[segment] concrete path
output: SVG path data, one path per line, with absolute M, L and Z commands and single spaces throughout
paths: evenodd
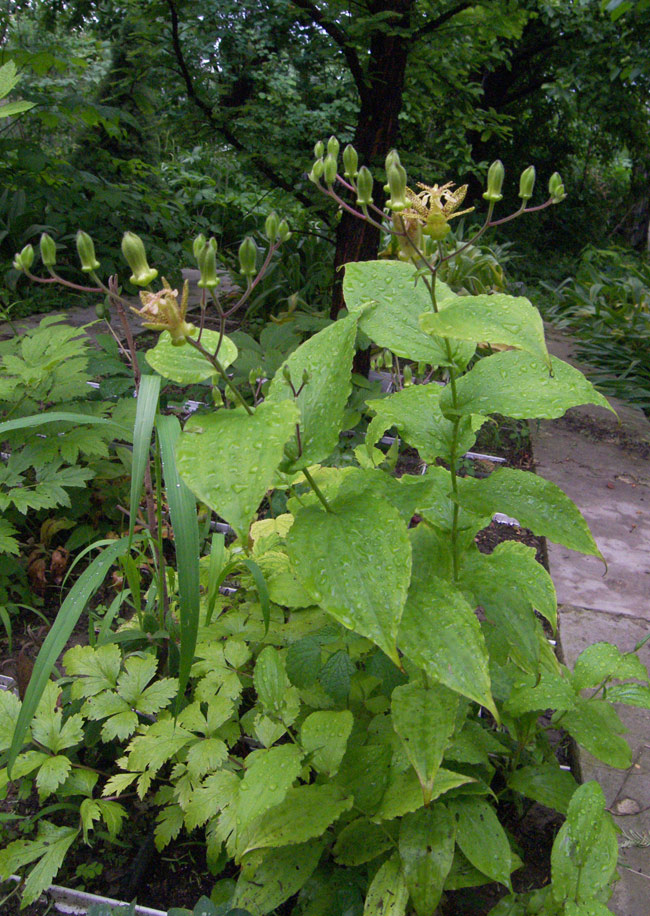
M 559 642 L 564 659 L 571 667 L 582 650 L 596 641 L 608 641 L 627 652 L 650 633 L 650 424 L 641 412 L 610 399 L 622 422 L 605 409 L 589 406 L 570 410 L 562 419 L 531 424 L 533 452 L 539 475 L 555 482 L 574 500 L 586 518 L 608 566 L 594 558 L 586 558 L 558 545 L 548 544 L 549 567 L 557 589 L 559 605 Z M 609 905 L 617 916 L 650 916 L 650 711 L 621 706 L 617 708 L 629 731 L 627 737 L 633 749 L 633 766 L 626 772 L 605 766 L 585 752 L 578 754 L 582 780 L 599 780 L 618 825 L 624 832 L 619 867 L 620 879 Z M 572 355 L 570 339 L 557 330 L 546 328 L 550 352 L 577 365 Z M 640 659 L 650 667 L 650 642 L 640 650 Z

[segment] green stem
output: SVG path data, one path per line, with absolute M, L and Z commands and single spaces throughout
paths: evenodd
M 232 392 L 236 401 L 243 407 L 250 416 L 255 412 L 245 400 L 236 386 L 228 376 L 221 362 L 198 341 L 188 336 L 186 340 L 188 344 L 192 346 L 202 354 L 214 367 L 223 379 L 226 385 Z
M 328 512 L 332 513 L 332 510 L 327 500 L 310 473 L 307 468 L 303 468 L 303 473 L 310 486 L 325 509 Z

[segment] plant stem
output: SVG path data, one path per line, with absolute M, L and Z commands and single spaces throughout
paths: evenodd
M 327 512 L 332 513 L 332 510 L 327 500 L 310 473 L 307 468 L 303 468 L 303 473 L 310 486 Z
M 191 345 L 203 355 L 213 366 L 233 393 L 235 399 L 246 411 L 251 416 L 255 411 L 250 407 L 241 394 L 236 386 L 228 376 L 223 366 L 216 356 L 208 351 L 198 340 L 189 337 L 186 338 L 187 344 Z

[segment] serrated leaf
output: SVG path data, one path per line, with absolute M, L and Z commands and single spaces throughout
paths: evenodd
M 120 696 L 131 706 L 136 705 L 150 680 L 154 677 L 157 670 L 157 659 L 153 654 L 142 657 L 132 656 L 125 661 L 124 669 L 118 678 L 117 689 Z
M 474 414 L 500 414 L 517 419 L 542 418 L 552 419 L 562 416 L 569 408 L 585 404 L 594 404 L 612 409 L 608 402 L 578 370 L 556 358 L 551 356 L 552 375 L 544 361 L 525 352 L 512 350 L 498 353 L 480 360 L 468 373 L 456 382 L 457 405 L 454 409 L 450 385 L 441 394 L 441 408 L 447 416 Z
M 575 691 L 599 686 L 607 678 L 619 679 L 636 678 L 643 681 L 648 681 L 648 671 L 635 653 L 623 653 L 614 645 L 604 642 L 598 642 L 587 647 L 579 656 L 575 663 L 573 671 L 570 676 Z
M 475 613 L 459 591 L 446 581 L 432 576 L 421 575 L 413 578 L 400 627 L 398 643 L 405 655 L 436 681 L 489 709 L 499 718 L 491 695 L 487 650 Z
M 558 709 L 565 710 L 572 709 L 576 702 L 576 695 L 568 678 L 564 677 L 557 673 L 542 671 L 539 677 L 533 676 L 528 676 L 519 680 L 512 689 L 505 706 L 510 715 L 520 716 L 528 712 L 541 711 L 548 709 Z
M 180 476 L 194 494 L 227 521 L 244 540 L 251 520 L 265 494 L 273 482 L 275 472 L 283 458 L 285 444 L 295 433 L 295 426 L 298 419 L 298 408 L 290 400 L 274 404 L 263 402 L 251 416 L 242 409 L 229 410 L 221 409 L 212 414 L 189 418 L 176 449 L 177 466 Z
M 161 375 L 181 385 L 195 384 L 217 375 L 217 370 L 199 351 L 187 343 L 182 346 L 174 346 L 169 332 L 163 331 L 159 336 L 157 344 L 146 352 L 145 357 L 148 364 Z M 235 343 L 224 334 L 219 352 L 218 358 L 224 369 L 229 366 L 237 359 L 238 352 Z M 220 339 L 219 332 L 204 329 L 201 336 L 201 345 L 210 352 L 215 351 Z
M 577 783 L 571 773 L 560 769 L 557 764 L 539 764 L 522 767 L 514 771 L 508 779 L 508 787 L 519 793 L 561 813 L 566 814 L 571 799 L 577 787 Z
M 238 839 L 238 856 L 242 856 L 254 849 L 268 847 L 280 847 L 305 842 L 324 833 L 330 825 L 339 818 L 342 813 L 352 807 L 353 800 L 351 796 L 344 796 L 336 785 L 308 785 L 289 789 L 283 802 L 271 808 L 241 832 Z
M 464 478 L 459 481 L 458 504 L 479 515 L 492 515 L 498 511 L 516 518 L 521 526 L 529 528 L 536 534 L 588 555 L 602 556 L 582 515 L 571 499 L 555 484 L 530 472 L 512 469 L 502 469 L 494 472 L 486 479 Z
M 69 759 L 61 754 L 56 756 L 48 757 L 41 766 L 36 777 L 36 782 L 39 792 L 39 798 L 42 799 L 55 792 L 60 785 L 64 783 L 71 769 L 71 763 Z
M 420 319 L 420 328 L 429 334 L 477 343 L 485 342 L 516 347 L 547 361 L 548 357 L 544 336 L 543 323 L 539 312 L 526 297 L 515 297 L 499 293 L 487 295 L 458 296 L 444 309 L 438 313 L 422 315 Z
M 409 895 L 399 855 L 395 854 L 382 865 L 375 875 L 368 890 L 363 911 L 364 916 L 405 916 Z
M 298 891 L 307 881 L 317 866 L 323 847 L 322 840 L 312 840 L 303 844 L 268 850 L 256 850 L 246 856 L 242 866 L 233 903 L 238 907 L 249 910 L 257 916 L 265 916 Z
M 155 837 L 156 850 L 160 851 L 179 835 L 184 823 L 184 816 L 183 811 L 178 804 L 173 804 L 166 806 L 160 810 L 156 818 Z
M 612 767 L 627 769 L 631 764 L 631 751 L 627 741 L 620 735 L 627 731 L 613 707 L 605 700 L 592 699 L 586 700 L 577 696 L 575 707 L 564 714 L 561 721 L 562 726 L 577 742 L 595 757 Z
M 201 778 L 209 772 L 215 770 L 224 763 L 228 755 L 228 747 L 220 738 L 205 738 L 190 747 L 187 756 L 187 765 L 190 775 L 196 779 Z
M 333 852 L 334 857 L 339 864 L 346 866 L 357 866 L 373 860 L 393 846 L 393 841 L 384 827 L 373 823 L 365 818 L 358 818 L 344 828 L 338 835 Z
M 470 449 L 476 438 L 476 431 L 485 421 L 485 417 L 466 417 L 462 419 L 456 432 L 453 422 L 444 417 L 440 409 L 440 397 L 442 390 L 438 385 L 432 383 L 424 385 L 413 385 L 391 394 L 387 398 L 369 400 L 365 403 L 375 415 L 368 427 L 365 441 L 368 448 L 375 445 L 388 428 L 395 427 L 400 437 L 408 444 L 415 448 L 423 460 L 431 464 L 439 457 L 449 460 L 456 435 L 456 456 Z
M 294 471 L 323 461 L 331 455 L 338 442 L 344 412 L 351 389 L 351 376 L 357 321 L 354 315 L 335 322 L 314 335 L 298 347 L 280 367 L 271 383 L 267 397 L 267 403 L 294 401 L 294 394 L 284 376 L 286 370 L 290 375 L 295 392 L 301 388 L 304 372 L 309 372 L 309 378 L 295 400 L 300 412 L 300 450 L 297 439 L 288 443 L 286 453 Z
M 20 546 L 18 540 L 13 536 L 18 534 L 17 529 L 10 523 L 6 519 L 0 518 L 0 554 L 3 553 L 16 556 L 20 555 Z
M 427 689 L 411 683 L 396 687 L 392 694 L 391 705 L 393 727 L 401 739 L 407 755 L 418 776 L 422 789 L 425 804 L 429 803 L 433 789 L 435 778 L 450 738 L 455 730 L 459 696 L 439 684 Z
M 510 846 L 506 833 L 501 825 L 493 808 L 485 799 L 477 797 L 469 797 L 450 801 L 449 807 L 457 823 L 456 841 L 466 857 L 479 871 L 511 889 L 510 874 L 512 870 L 512 859 Z
M 262 651 L 256 661 L 254 672 L 254 685 L 261 703 L 265 711 L 271 715 L 279 718 L 283 709 L 285 701 L 285 694 L 289 687 L 289 683 L 283 660 L 276 648 L 267 645 Z
M 612 703 L 620 703 L 626 705 L 634 706 L 645 709 L 650 709 L 650 688 L 645 686 L 634 683 L 626 683 L 628 684 L 615 685 L 607 689 L 607 699 Z
M 346 702 L 350 692 L 351 684 L 351 677 L 355 671 L 355 667 L 348 654 L 345 650 L 339 650 L 331 655 L 319 671 L 318 679 L 325 692 L 334 699 L 336 703 L 342 704 Z
M 36 862 L 26 879 L 23 889 L 22 906 L 26 906 L 35 901 L 52 882 L 62 863 L 68 850 L 79 834 L 79 830 L 69 827 L 57 827 L 46 821 L 40 820 L 37 838 L 30 840 L 16 840 L 0 851 L 0 880 L 6 880 L 11 874 L 15 873 L 31 863 Z
M 347 744 L 353 725 L 353 715 L 349 710 L 335 711 L 321 711 L 310 714 L 302 724 L 300 734 L 300 742 L 306 753 L 311 754 L 311 763 L 317 771 L 331 777 L 335 775 L 346 751 Z
M 360 313 L 359 326 L 379 347 L 385 347 L 400 357 L 425 362 L 433 366 L 447 365 L 449 361 L 445 342 L 424 333 L 419 326 L 420 314 L 433 311 L 430 294 L 421 279 L 416 283 L 416 272 L 412 265 L 397 261 L 378 260 L 374 261 L 353 262 L 346 265 L 343 287 L 346 304 L 351 313 Z M 463 342 L 451 346 L 453 358 L 462 366 L 466 365 L 475 350 L 474 346 Z M 438 307 L 443 309 L 454 297 L 452 291 L 441 282 L 436 283 Z
M 403 772 L 391 772 L 390 781 L 383 797 L 380 805 L 373 816 L 373 820 L 391 820 L 417 810 L 425 804 L 421 786 L 414 770 L 409 769 Z M 475 781 L 472 777 L 454 772 L 440 767 L 435 776 L 431 796 L 432 801 L 455 788 Z
M 312 636 L 307 636 L 291 644 L 287 650 L 286 659 L 286 670 L 290 680 L 297 687 L 308 687 L 315 683 L 321 667 L 321 650 L 320 643 Z
M 418 916 L 434 916 L 443 892 L 444 884 L 453 862 L 455 845 L 456 822 L 443 803 L 427 808 L 422 808 L 415 812 L 407 815 L 401 821 L 399 839 L 399 852 L 406 883 L 413 908 Z
M 333 500 L 329 513 L 311 505 L 299 511 L 287 537 L 289 555 L 297 574 L 315 602 L 346 627 L 372 640 L 398 665 L 396 636 L 408 588 L 411 565 L 411 552 L 406 525 L 396 509 L 372 496 L 362 494 Z
M 85 646 L 75 646 L 66 652 L 63 659 L 63 664 L 68 675 L 78 678 L 73 681 L 71 692 L 73 699 L 93 696 L 104 690 L 110 690 L 116 687 L 118 676 L 120 672 L 122 657 L 119 647 L 112 643 L 96 648 Z

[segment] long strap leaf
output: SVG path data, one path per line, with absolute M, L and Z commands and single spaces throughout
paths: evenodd
M 138 393 L 134 432 L 132 470 L 129 511 L 130 515 L 129 536 L 132 538 L 138 508 L 143 486 L 146 464 L 149 457 L 152 433 L 156 412 L 161 382 L 161 376 L 150 374 L 141 377 Z
M 34 668 L 16 724 L 7 760 L 9 774 L 22 747 L 30 724 L 34 715 L 58 656 L 64 648 L 89 599 L 101 584 L 111 566 L 122 553 L 129 549 L 130 538 L 124 537 L 115 542 L 92 561 L 73 586 L 65 599 L 49 632 L 42 645 L 34 664 Z
M 178 707 L 187 685 L 196 646 L 200 608 L 199 583 L 199 533 L 195 497 L 178 475 L 175 457 L 175 445 L 181 433 L 180 424 L 175 416 L 157 416 L 156 425 L 160 445 L 165 485 L 174 537 L 177 566 L 179 597 L 180 627 L 179 690 L 177 702 Z
M 119 431 L 130 435 L 130 431 L 111 420 L 86 414 L 60 411 L 52 411 L 7 421 L 0 423 L 0 433 L 4 434 L 15 430 L 33 427 L 51 423 L 70 422 L 77 424 L 111 425 Z
M 260 568 L 251 558 L 240 556 L 223 567 L 217 579 L 216 586 L 217 590 L 228 575 L 234 571 L 242 564 L 246 566 L 250 572 L 257 590 L 265 626 L 265 634 L 267 633 L 270 625 L 270 600 L 268 590 L 264 576 Z M 210 623 L 210 616 L 206 622 Z

